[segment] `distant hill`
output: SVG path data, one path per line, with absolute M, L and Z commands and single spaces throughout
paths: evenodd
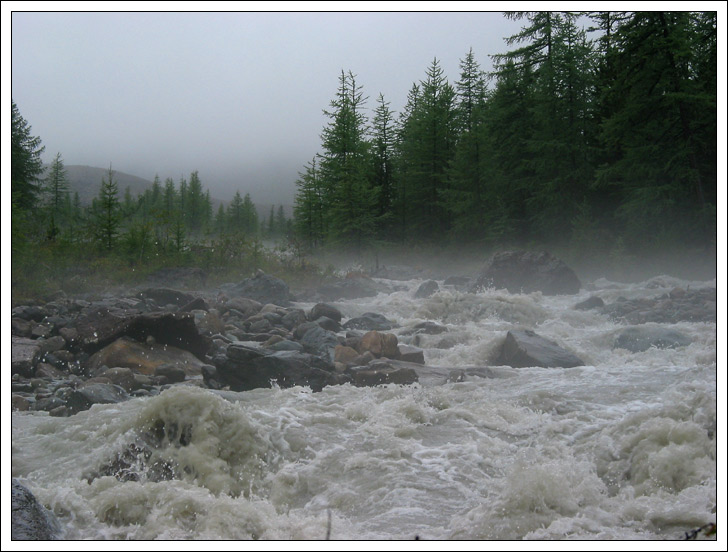
M 81 203 L 85 205 L 91 203 L 94 197 L 98 197 L 102 180 L 108 176 L 108 169 L 81 165 L 65 165 L 68 181 L 69 189 L 72 195 L 76 192 L 78 192 Z M 152 186 L 152 182 L 148 180 L 132 175 L 114 170 L 114 178 L 118 185 L 120 199 L 128 187 L 134 197 L 143 192 Z

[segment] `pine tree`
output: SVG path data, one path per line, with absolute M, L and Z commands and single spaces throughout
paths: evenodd
M 36 204 L 40 190 L 39 178 L 43 171 L 43 165 L 40 157 L 45 149 L 41 144 L 41 138 L 31 136 L 31 127 L 21 115 L 13 99 L 12 104 L 11 158 L 11 181 L 12 201 L 21 209 L 28 210 L 33 208 Z
M 114 247 L 119 234 L 120 220 L 120 203 L 118 197 L 118 185 L 114 178 L 114 172 L 110 166 L 106 178 L 102 179 L 101 187 L 94 211 L 94 216 L 95 222 L 94 226 L 96 239 L 102 248 L 110 252 Z
M 474 240 L 482 237 L 485 232 L 483 215 L 485 210 L 485 186 L 488 178 L 483 129 L 485 118 L 486 86 L 484 74 L 475 60 L 472 48 L 461 62 L 461 78 L 456 83 L 455 123 L 457 136 L 454 155 L 448 174 L 451 186 L 447 198 L 448 208 L 452 214 L 454 231 L 459 239 Z
M 327 236 L 334 241 L 359 249 L 372 239 L 376 231 L 376 217 L 375 213 L 376 191 L 372 189 L 367 171 L 368 163 L 368 145 L 364 139 L 366 131 L 366 119 L 363 113 L 365 98 L 352 73 L 342 71 L 339 81 L 339 87 L 336 97 L 331 103 L 332 110 L 323 112 L 329 117 L 329 122 L 322 132 L 322 151 L 320 169 L 324 193 L 324 207 L 327 218 Z
M 412 110 L 403 126 L 403 132 L 399 145 L 402 160 L 401 171 L 402 185 L 407 189 L 408 232 L 419 238 L 430 239 L 441 239 L 450 227 L 449 213 L 446 208 L 446 199 L 449 183 L 446 173 L 454 152 L 455 136 L 454 102 L 455 92 L 446 79 L 438 60 L 434 59 L 426 74 L 426 79 L 420 83 L 418 96 Z
M 373 188 L 379 191 L 376 203 L 376 215 L 381 238 L 388 236 L 394 219 L 395 186 L 394 181 L 394 152 L 395 140 L 394 115 L 389 108 L 390 103 L 384 101 L 384 96 L 380 93 L 372 124 L 372 134 L 371 138 L 373 170 Z
M 63 207 L 68 194 L 68 182 L 67 173 L 60 153 L 57 153 L 48 171 L 44 184 L 44 191 L 46 198 L 46 203 L 49 213 L 49 220 L 48 237 L 53 241 L 60 231 L 59 225 L 62 221 L 64 211 Z
M 325 235 L 324 216 L 323 189 L 317 165 L 317 159 L 315 155 L 306 166 L 303 172 L 299 172 L 299 177 L 296 182 L 297 190 L 294 207 L 294 225 L 296 234 L 302 239 L 307 249 L 312 249 L 322 244 Z M 272 210 L 269 218 L 273 218 Z
M 188 227 L 192 233 L 199 233 L 205 220 L 207 208 L 201 182 L 197 171 L 193 171 L 190 176 L 189 183 L 186 189 L 185 203 L 183 207 L 185 214 L 185 219 Z

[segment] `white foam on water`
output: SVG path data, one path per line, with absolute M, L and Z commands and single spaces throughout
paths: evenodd
M 177 385 L 156 396 L 110 405 L 99 405 L 68 418 L 53 418 L 44 413 L 13 413 L 12 455 L 13 476 L 19 478 L 59 517 L 68 539 L 323 539 L 330 530 L 332 539 L 514 539 L 673 539 L 716 519 L 717 470 L 716 463 L 716 324 L 683 322 L 669 326 L 692 339 L 689 346 L 636 353 L 613 348 L 614 338 L 623 327 L 595 311 L 575 311 L 572 306 L 595 292 L 582 291 L 578 296 L 544 297 L 539 293 L 516 295 L 490 289 L 474 295 L 445 289 L 424 300 L 412 298 L 420 281 L 410 281 L 394 294 L 332 303 L 349 318 L 367 312 L 378 312 L 400 324 L 394 333 L 428 319 L 447 326 L 450 332 L 420 339 L 428 364 L 453 367 L 488 366 L 509 328 L 526 327 L 570 350 L 587 364 L 576 368 L 493 368 L 488 378 L 471 375 L 444 385 L 331 386 L 316 394 L 306 388 L 262 389 L 236 394 Z M 596 281 L 599 296 L 652 297 L 688 283 L 667 277 L 637 284 Z M 454 340 L 447 348 L 439 346 L 446 335 Z

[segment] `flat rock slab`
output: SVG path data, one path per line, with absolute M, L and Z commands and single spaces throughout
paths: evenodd
M 529 330 L 511 330 L 507 334 L 496 363 L 517 368 L 538 366 L 539 367 L 560 367 L 567 368 L 585 365 L 583 361 L 551 340 L 546 339 Z

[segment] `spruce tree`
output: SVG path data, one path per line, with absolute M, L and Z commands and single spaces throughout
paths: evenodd
M 48 232 L 48 237 L 53 241 L 60 231 L 59 226 L 62 222 L 64 211 L 63 206 L 68 195 L 68 179 L 66 170 L 60 153 L 57 153 L 49 168 L 44 184 L 44 191 L 49 215 Z
M 41 144 L 41 139 L 31 135 L 31 127 L 21 115 L 13 99 L 12 104 L 11 157 L 11 182 L 12 200 L 20 209 L 29 210 L 36 205 L 40 189 L 40 176 L 43 171 L 43 165 L 40 157 L 45 149 Z
M 95 237 L 101 248 L 107 251 L 111 251 L 114 247 L 118 238 L 121 218 L 120 209 L 120 202 L 118 198 L 118 185 L 114 178 L 114 172 L 110 166 L 106 178 L 102 178 L 102 181 L 97 202 L 94 209 L 95 229 Z

